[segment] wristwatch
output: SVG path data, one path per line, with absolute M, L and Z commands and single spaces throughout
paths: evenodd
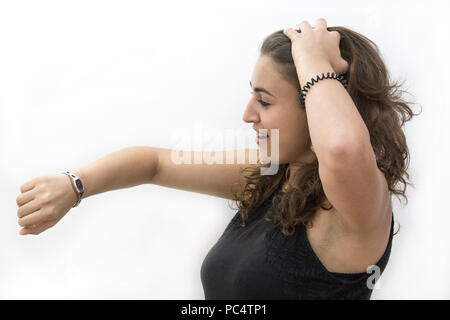
M 73 207 L 74 207 L 78 206 L 81 201 L 84 191 L 84 187 L 82 182 L 80 178 L 74 174 L 68 171 L 64 172 L 61 173 L 66 174 L 69 178 L 70 178 L 73 189 L 74 189 L 78 196 L 78 200 Z

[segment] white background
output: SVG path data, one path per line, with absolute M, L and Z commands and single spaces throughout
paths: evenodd
M 405 132 L 411 156 L 409 173 L 415 188 L 407 187 L 408 206 L 394 198 L 395 231 L 401 223 L 400 233 L 394 237 L 390 261 L 380 281 L 380 289 L 373 292 L 372 299 L 450 299 L 450 260 L 449 241 L 450 211 L 448 207 L 449 108 L 448 99 L 449 78 L 448 5 L 447 1 L 319 1 L 164 1 L 0 1 L 0 207 L 0 299 L 204 299 L 200 276 L 200 266 L 205 256 L 235 212 L 224 199 L 152 185 L 145 185 L 104 193 L 85 199 L 79 207 L 73 209 L 54 227 L 38 235 L 19 236 L 16 200 L 20 185 L 36 176 L 78 168 L 116 150 L 137 145 L 171 148 L 175 144 L 171 138 L 176 129 L 192 130 L 195 125 L 222 129 L 252 129 L 241 119 L 250 95 L 249 82 L 262 40 L 272 32 L 288 27 L 296 28 L 303 19 L 313 24 L 318 17 L 326 18 L 329 26 L 344 26 L 366 35 L 378 45 L 393 79 L 407 80 L 405 87 L 423 108 L 422 114 L 406 125 Z

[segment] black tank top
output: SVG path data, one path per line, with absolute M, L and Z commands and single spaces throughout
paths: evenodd
M 371 270 L 366 273 L 343 273 L 329 272 L 321 262 L 313 250 L 307 238 L 305 226 L 301 223 L 296 226 L 295 233 L 291 236 L 285 236 L 281 231 L 280 227 L 263 219 L 274 207 L 271 196 L 259 208 L 249 214 L 246 228 L 239 225 L 242 223 L 239 210 L 231 220 L 216 244 L 210 249 L 201 266 L 200 274 L 204 291 L 205 299 L 337 299 L 370 299 L 375 280 L 375 273 Z M 392 242 L 394 216 L 392 220 L 389 241 L 383 255 L 376 264 L 379 268 L 379 276 L 384 271 L 389 259 Z

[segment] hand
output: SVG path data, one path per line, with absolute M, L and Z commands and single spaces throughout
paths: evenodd
M 50 175 L 37 177 L 23 184 L 20 189 L 21 193 L 16 199 L 18 207 L 17 214 L 19 218 L 18 224 L 23 227 L 20 231 L 19 235 L 32 234 L 36 235 L 53 226 L 71 209 L 78 199 L 77 195 L 71 184 L 70 178 L 63 174 Z
M 341 37 L 339 31 L 327 31 L 327 21 L 323 18 L 316 19 L 316 24 L 314 28 L 311 28 L 310 24 L 306 21 L 301 22 L 299 28 L 301 32 L 297 32 L 295 29 L 289 28 L 284 29 L 283 32 L 292 42 L 292 54 L 296 67 L 311 60 L 324 60 L 330 64 L 337 74 L 343 74 L 347 72 L 349 67 L 348 62 L 341 57 L 339 46 Z

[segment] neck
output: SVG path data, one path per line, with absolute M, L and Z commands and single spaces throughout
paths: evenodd
M 282 192 L 286 191 L 289 185 L 289 184 L 293 184 L 293 176 L 294 178 L 296 172 L 300 169 L 299 165 L 304 164 L 312 163 L 315 159 L 316 158 L 314 153 L 312 150 L 308 149 L 308 151 L 302 154 L 296 161 L 292 162 L 289 163 L 289 168 L 290 172 L 288 181 L 286 181 L 282 187 Z

